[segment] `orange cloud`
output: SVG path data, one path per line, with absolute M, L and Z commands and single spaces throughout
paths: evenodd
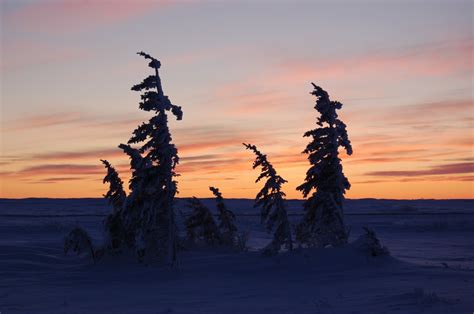
M 228 158 L 226 159 L 217 159 L 202 161 L 197 161 L 182 163 L 177 167 L 177 171 L 184 174 L 187 173 L 200 173 L 204 174 L 211 173 L 225 173 L 231 171 L 236 171 L 239 165 L 243 164 L 244 160 L 240 158 Z
M 189 153 L 193 153 L 198 151 L 215 149 L 235 146 L 238 143 L 240 143 L 239 139 L 224 139 L 220 140 L 216 140 L 212 141 L 213 140 L 191 143 L 186 143 L 178 146 L 178 150 L 179 152 L 184 154 Z
M 446 176 L 440 175 L 434 176 L 418 176 L 399 178 L 394 179 L 389 177 L 380 179 L 358 180 L 350 183 L 355 185 L 364 184 L 372 184 L 389 183 L 420 182 L 466 182 L 470 183 L 474 181 L 474 175 L 467 175 L 463 176 L 457 175 Z
M 30 158 L 40 161 L 51 160 L 73 160 L 78 159 L 82 160 L 87 159 L 94 159 L 94 160 L 125 156 L 122 150 L 118 148 L 113 148 L 111 149 L 105 149 L 85 150 L 81 151 L 59 152 L 54 152 L 34 155 Z
M 41 180 L 32 181 L 29 183 L 38 184 L 45 184 L 43 183 L 53 184 L 70 181 L 73 181 L 84 180 L 84 177 L 48 177 L 50 178 L 39 179 Z
M 424 170 L 392 171 L 378 171 L 368 172 L 365 174 L 369 176 L 386 177 L 406 177 L 425 176 L 438 175 L 453 174 L 457 174 L 474 173 L 474 163 L 465 163 L 445 164 L 433 166 L 428 169 Z
M 8 174 L 13 174 L 19 176 L 37 176 L 41 175 L 62 174 L 70 175 L 75 174 L 79 175 L 98 174 L 103 174 L 103 167 L 99 166 L 92 165 L 70 164 L 45 164 L 43 165 L 28 167 L 16 172 L 11 172 Z

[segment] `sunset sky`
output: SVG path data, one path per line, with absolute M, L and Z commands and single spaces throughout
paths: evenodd
M 170 127 L 181 158 L 178 168 L 180 196 L 210 197 L 209 185 L 218 186 L 225 197 L 254 197 L 261 184 L 253 184 L 259 172 L 252 169 L 253 154 L 243 148 L 242 142 L 256 144 L 268 157 L 280 174 L 290 182 L 283 187 L 289 198 L 303 198 L 294 188 L 303 182 L 308 163 L 302 151 L 309 139 L 301 137 L 304 132 L 315 127 L 317 112 L 313 109 L 315 98 L 309 94 L 312 81 L 326 89 L 333 99 L 344 103 L 339 117 L 346 123 L 354 151 L 352 156 L 342 155 L 344 170 L 352 185 L 347 198 L 474 198 L 473 9 L 473 1 L 219 1 L 20 1 L 1 1 L 1 124 L 0 197 L 100 197 L 108 189 L 102 182 L 104 170 L 98 159 L 108 159 L 119 171 L 125 183 L 129 179 L 128 160 L 116 145 L 126 142 L 134 128 L 150 116 L 138 109 L 139 94 L 129 89 L 150 73 L 147 63 L 135 53 L 142 50 L 162 60 L 161 75 L 165 92 L 175 104 L 182 106 L 184 113 L 183 121 L 172 120 Z

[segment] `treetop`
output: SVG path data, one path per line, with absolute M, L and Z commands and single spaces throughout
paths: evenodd
M 154 58 L 148 54 L 142 51 L 138 52 L 137 53 L 137 54 L 142 56 L 146 59 L 150 59 L 151 60 L 149 64 L 148 64 L 150 68 L 159 69 L 161 66 L 161 62 L 158 60 Z

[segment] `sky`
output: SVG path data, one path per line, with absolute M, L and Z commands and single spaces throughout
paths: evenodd
M 332 99 L 344 103 L 338 115 L 346 124 L 354 152 L 350 157 L 341 152 L 344 171 L 352 185 L 346 196 L 350 198 L 390 198 L 403 199 L 426 198 L 474 198 L 473 11 L 473 1 L 382 1 L 172 1 L 106 1 L 50 1 L 2 0 L 1 5 L 1 122 L 0 197 L 9 198 L 37 197 L 101 197 L 108 189 L 102 182 L 105 172 L 99 159 L 108 159 L 118 170 L 125 183 L 130 177 L 127 157 L 116 146 L 126 143 L 135 127 L 151 116 L 138 109 L 139 94 L 129 89 L 151 73 L 146 62 L 135 53 L 142 50 L 161 60 L 161 75 L 164 90 L 174 104 L 182 106 L 184 116 L 182 122 L 170 117 L 170 128 L 181 159 L 177 168 L 179 197 L 211 197 L 210 185 L 219 187 L 225 198 L 253 198 L 262 186 L 254 182 L 260 172 L 252 169 L 253 155 L 242 146 L 243 142 L 257 145 L 288 183 L 283 188 L 289 198 L 303 198 L 295 187 L 303 182 L 309 163 L 302 152 L 309 140 L 301 135 L 316 127 L 315 97 L 310 94 L 312 81 L 327 90 Z

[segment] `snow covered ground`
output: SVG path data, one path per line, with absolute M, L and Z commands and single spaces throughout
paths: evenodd
M 27 199 L 23 200 L 0 200 L 0 310 L 1 314 L 16 313 L 474 313 L 474 201 L 464 200 L 437 201 L 433 200 L 400 201 L 392 200 L 348 200 L 346 204 L 346 223 L 351 226 L 351 241 L 363 232 L 361 226 L 368 226 L 375 230 L 383 244 L 390 249 L 392 256 L 372 258 L 352 247 L 314 250 L 300 250 L 270 258 L 260 256 L 257 250 L 265 245 L 271 238 L 260 224 L 258 213 L 253 209 L 251 200 L 227 200 L 228 207 L 236 213 L 240 231 L 248 231 L 250 252 L 239 253 L 222 250 L 181 251 L 179 269 L 138 264 L 132 256 L 106 257 L 95 265 L 86 257 L 64 256 L 62 242 L 65 235 L 74 226 L 79 225 L 88 230 L 97 244 L 102 241 L 102 221 L 110 209 L 104 200 L 94 199 L 61 200 L 49 199 Z M 288 210 L 292 221 L 297 222 L 301 217 L 301 201 L 290 201 Z M 205 204 L 214 209 L 214 200 L 204 200 Z

